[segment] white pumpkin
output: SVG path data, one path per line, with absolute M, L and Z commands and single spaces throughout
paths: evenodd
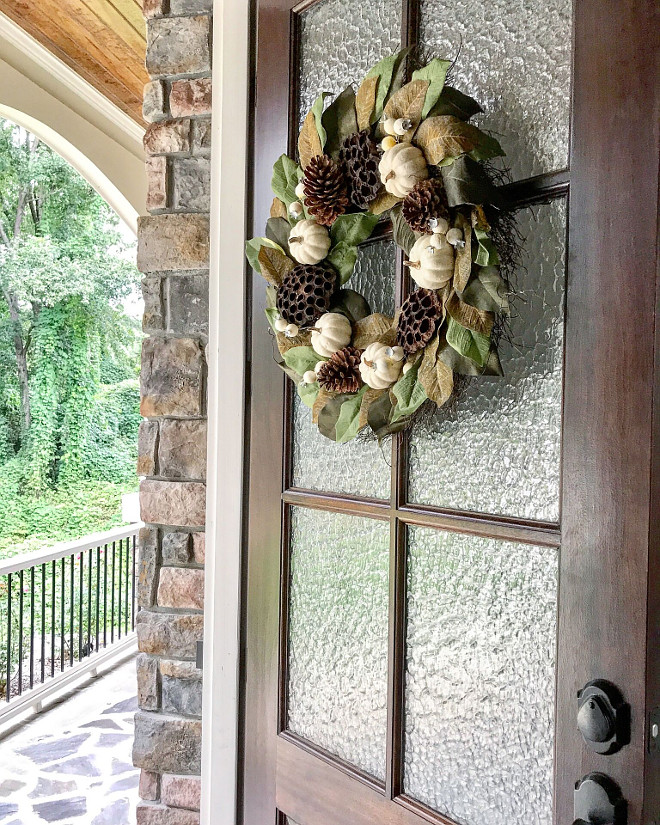
M 325 227 L 310 219 L 306 219 L 298 222 L 291 230 L 289 237 L 289 246 L 291 254 L 298 263 L 310 265 L 316 265 L 327 256 L 331 243 L 330 235 Z
M 417 147 L 408 142 L 401 142 L 385 152 L 379 164 L 379 174 L 387 192 L 399 198 L 405 198 L 417 183 L 428 178 L 428 169 L 423 152 Z
M 390 347 L 385 344 L 376 342 L 369 345 L 362 354 L 359 368 L 362 381 L 373 389 L 384 389 L 389 387 L 397 381 L 401 374 L 405 359 L 404 350 L 400 346 Z
M 453 276 L 454 270 L 454 248 L 448 243 L 445 235 L 436 234 L 432 235 L 424 235 L 415 242 L 409 254 L 409 260 L 404 262 L 410 269 L 411 276 L 417 285 L 424 288 L 436 290 L 442 288 L 447 285 Z
M 315 352 L 324 357 L 329 358 L 336 352 L 349 345 L 352 337 L 352 327 L 350 321 L 345 316 L 338 313 L 329 312 L 323 315 L 317 320 L 311 335 L 311 345 Z

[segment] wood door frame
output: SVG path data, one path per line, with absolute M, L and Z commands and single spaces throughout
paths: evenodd
M 660 98 L 657 87 L 659 50 L 652 34 L 660 29 L 660 18 L 655 0 L 631 0 L 604 13 L 603 0 L 575 0 L 574 72 L 576 77 L 573 119 L 569 235 L 563 449 L 562 534 L 556 743 L 561 743 L 562 759 L 557 762 L 555 822 L 573 822 L 573 784 L 591 770 L 603 770 L 619 782 L 629 802 L 630 824 L 657 825 L 651 817 L 660 815 L 659 758 L 648 753 L 648 713 L 660 704 L 660 663 L 651 654 L 660 641 L 660 449 L 657 440 L 660 391 L 660 334 L 654 323 L 660 304 L 658 289 L 658 127 Z M 385 797 L 398 790 L 391 784 L 383 794 L 356 771 L 299 744 L 292 735 L 278 735 L 281 694 L 277 670 L 285 652 L 279 648 L 278 610 L 281 574 L 286 574 L 286 557 L 280 555 L 280 526 L 288 505 L 297 504 L 361 512 L 352 497 L 288 491 L 281 502 L 282 481 L 290 474 L 282 459 L 289 437 L 282 429 L 281 407 L 285 399 L 284 383 L 272 365 L 272 344 L 263 330 L 264 296 L 260 277 L 251 282 L 252 332 L 248 359 L 251 378 L 268 397 L 268 408 L 251 409 L 250 451 L 246 467 L 249 499 L 259 510 L 246 523 L 248 566 L 246 577 L 242 812 L 245 825 L 273 822 L 277 805 L 295 817 L 313 816 L 313 825 L 335 825 L 338 795 L 353 795 L 353 825 L 413 825 L 420 814 L 439 824 L 448 820 L 405 798 L 393 806 Z M 254 130 L 258 143 L 250 162 L 255 182 L 250 232 L 260 235 L 272 196 L 262 181 L 269 181 L 271 164 L 293 138 L 282 114 L 291 105 L 290 82 L 292 66 L 282 59 L 282 48 L 291 38 L 291 10 L 296 4 L 287 0 L 265 0 L 259 3 L 255 47 L 261 61 L 252 67 L 256 77 Z M 632 743 L 613 757 L 598 757 L 586 749 L 575 729 L 575 693 L 586 681 L 599 676 L 618 683 L 633 707 Z M 512 531 L 510 520 L 403 504 L 393 513 L 432 526 L 465 531 L 556 546 L 560 533 L 551 526 L 529 521 Z M 510 187 L 518 203 L 532 203 L 568 190 L 568 176 L 559 172 Z M 314 787 L 315 799 L 302 810 L 291 778 Z M 403 598 L 401 559 L 392 567 L 393 600 Z M 613 231 L 612 204 L 630 189 L 634 189 Z M 610 70 L 613 53 L 619 66 L 633 66 L 640 85 L 631 87 L 630 74 Z M 621 331 L 619 348 L 603 340 L 604 329 Z M 395 665 L 390 694 L 401 689 L 401 662 Z M 623 151 L 637 160 L 641 173 L 631 162 L 609 163 Z M 607 604 L 610 620 L 604 634 L 598 604 Z M 601 291 L 582 273 L 601 272 Z M 277 799 L 275 767 L 278 755 L 281 766 Z M 635 283 L 634 296 L 621 289 L 621 284 Z M 617 393 L 611 385 L 614 376 L 625 384 Z M 401 732 L 389 730 L 388 743 Z M 597 420 L 597 432 L 584 425 Z

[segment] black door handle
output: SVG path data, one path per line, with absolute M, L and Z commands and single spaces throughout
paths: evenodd
M 572 825 L 627 825 L 627 806 L 619 787 L 610 777 L 599 773 L 590 773 L 576 784 L 574 796 L 574 813 L 575 819 Z

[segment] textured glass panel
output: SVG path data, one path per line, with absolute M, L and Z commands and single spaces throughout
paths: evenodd
M 553 521 L 558 520 L 563 340 L 563 309 L 565 285 L 565 204 L 564 200 L 519 213 L 518 226 L 526 240 L 522 266 L 514 279 L 518 299 L 514 302 L 510 321 L 511 341 L 501 340 L 500 349 L 505 378 L 476 378 L 469 384 L 451 411 L 439 410 L 430 423 L 418 424 L 411 433 L 410 496 L 413 501 L 453 508 Z
M 312 421 L 311 410 L 302 403 L 296 393 L 293 414 L 293 485 L 308 489 L 333 491 L 376 498 L 388 498 L 390 494 L 390 453 L 386 447 L 382 448 L 375 442 L 351 442 L 339 445 L 322 436 Z M 394 314 L 395 256 L 395 245 L 391 242 L 378 242 L 363 246 L 360 250 L 354 274 L 345 287 L 354 289 L 365 296 L 373 310 Z
M 384 778 L 386 723 L 388 608 L 389 523 L 294 507 L 292 518 L 289 646 L 289 729 L 378 778 Z
M 552 818 L 554 671 L 558 558 L 555 550 L 411 527 L 409 534 L 408 602 L 404 780 L 405 792 L 463 825 L 550 825 Z
M 371 0 L 367 3 L 362 0 L 322 0 L 300 15 L 300 75 L 299 84 L 300 118 L 304 118 L 316 97 L 323 91 L 338 93 L 351 84 L 356 87 L 368 70 L 383 57 L 400 49 L 401 0 Z
M 474 122 L 497 134 L 507 155 L 506 162 L 516 179 L 564 168 L 568 162 L 572 21 L 572 5 L 570 0 L 469 0 L 458 5 L 444 0 L 422 0 L 420 41 L 424 49 L 435 56 L 453 59 L 459 55 L 452 73 L 452 84 L 477 99 L 486 113 Z

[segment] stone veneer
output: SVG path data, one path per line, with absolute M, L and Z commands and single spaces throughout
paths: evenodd
M 148 32 L 146 65 L 152 80 L 145 88 L 144 101 L 146 166 L 149 216 L 140 220 L 137 263 L 143 275 L 144 329 L 148 336 L 143 343 L 141 409 L 144 418 L 139 435 L 139 474 L 145 477 L 140 493 L 143 527 L 140 538 L 137 632 L 140 652 L 137 660 L 138 703 L 133 754 L 134 764 L 141 769 L 137 825 L 199 825 L 202 673 L 195 666 L 196 642 L 202 639 L 205 538 L 206 419 L 205 352 L 208 329 L 208 289 L 211 80 L 211 0 L 143 0 Z

